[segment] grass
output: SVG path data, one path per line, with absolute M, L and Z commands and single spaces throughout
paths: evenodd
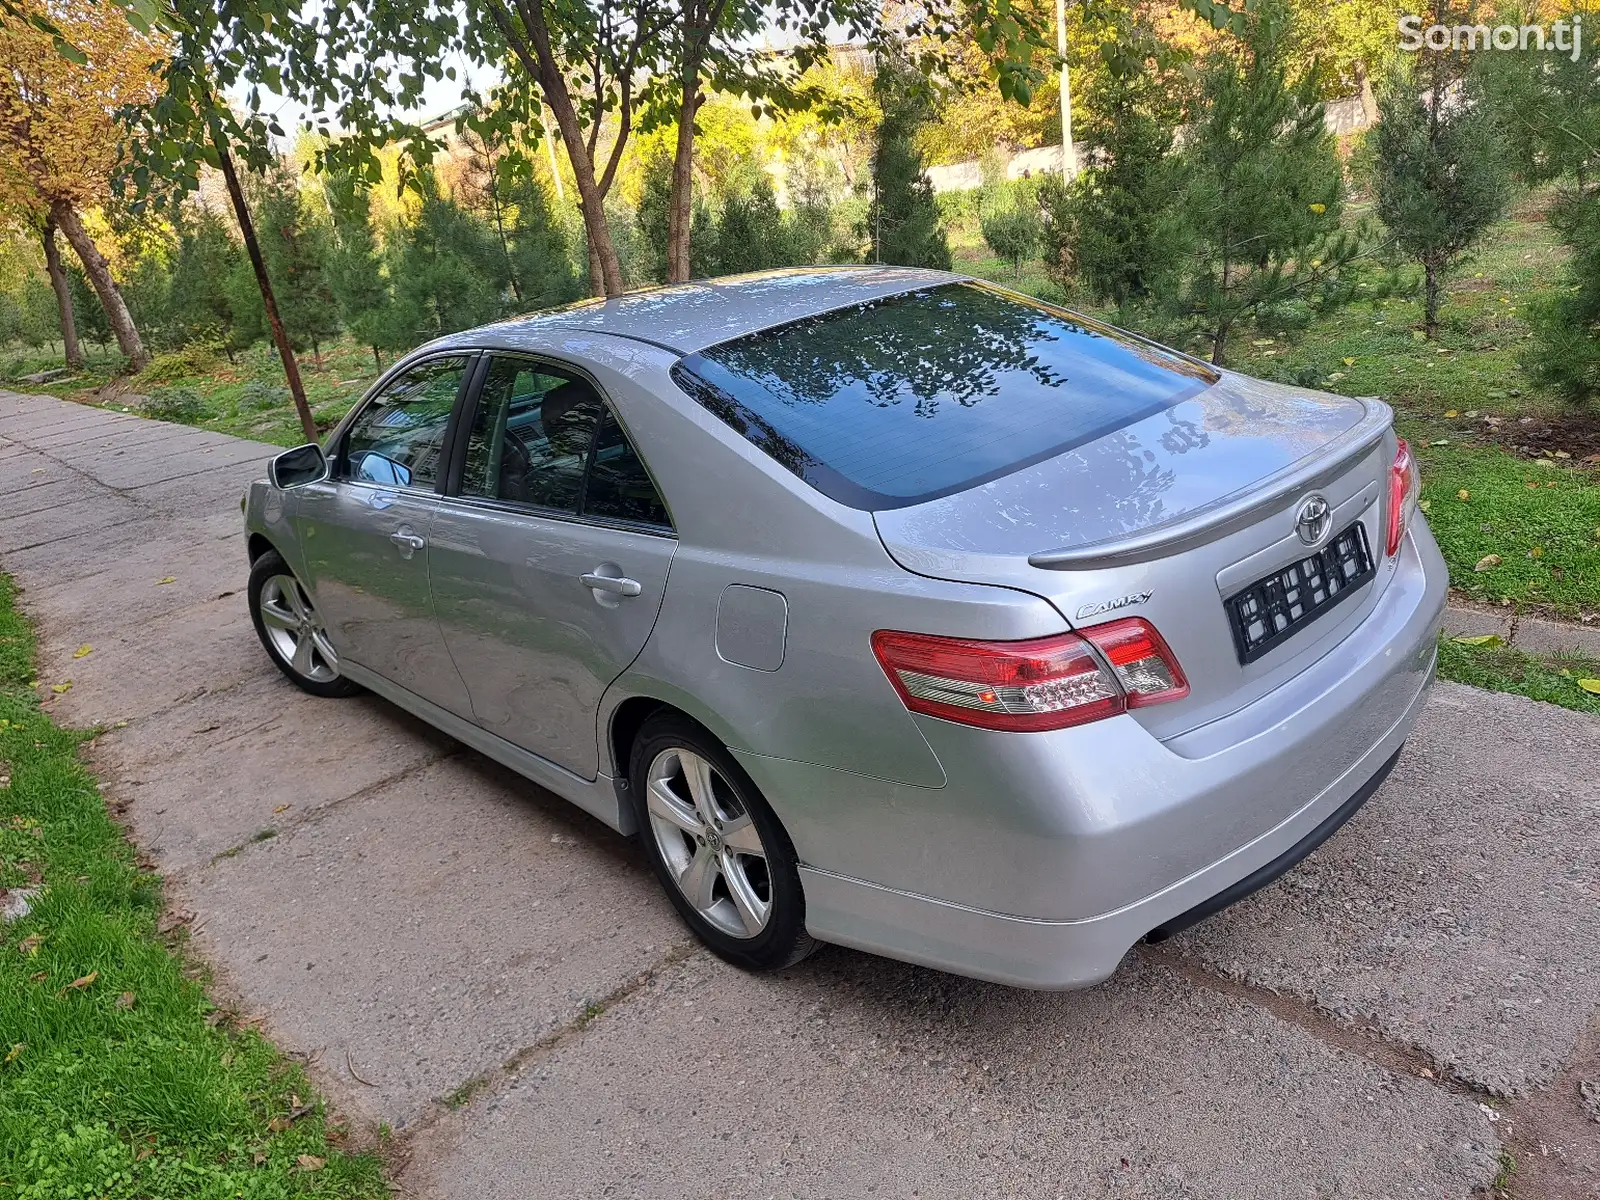
M 1515 693 L 1537 700 L 1584 712 L 1600 714 L 1600 696 L 1580 687 L 1580 679 L 1600 688 L 1600 662 L 1580 655 L 1534 655 L 1501 643 L 1498 638 L 1479 644 L 1471 644 L 1479 639 L 1441 639 L 1438 666 L 1440 677 L 1490 690 Z
M 342 1150 L 343 1129 L 331 1123 L 300 1070 L 252 1029 L 237 1027 L 206 998 L 201 970 L 162 938 L 160 881 L 140 867 L 77 754 L 88 735 L 54 726 L 27 687 L 32 671 L 33 640 L 8 578 L 0 575 L 0 885 L 38 887 L 30 913 L 0 929 L 0 1193 L 21 1200 L 192 1200 L 386 1197 L 378 1159 Z

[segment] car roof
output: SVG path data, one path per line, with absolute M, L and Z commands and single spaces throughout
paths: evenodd
M 441 339 L 433 348 L 462 345 L 534 350 L 555 348 L 565 332 L 596 332 L 640 341 L 684 356 L 728 340 L 826 312 L 931 285 L 961 281 L 968 277 L 947 272 L 883 265 L 783 269 L 651 288 L 607 299 L 592 299 L 558 309 L 509 319 Z

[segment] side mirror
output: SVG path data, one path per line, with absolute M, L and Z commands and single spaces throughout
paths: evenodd
M 275 488 L 285 489 L 321 481 L 327 478 L 330 466 L 321 447 L 314 442 L 284 452 L 271 460 L 268 466 L 268 478 Z

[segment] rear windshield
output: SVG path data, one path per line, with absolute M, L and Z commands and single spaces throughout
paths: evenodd
M 721 344 L 682 359 L 673 370 L 678 386 L 768 454 L 833 499 L 857 508 L 875 510 L 908 506 L 964 490 L 1072 449 L 1187 399 L 1218 379 L 1206 367 L 1074 314 L 968 283 L 953 283 L 901 294 L 806 319 Z

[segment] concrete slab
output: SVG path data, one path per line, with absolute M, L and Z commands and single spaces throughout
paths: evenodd
M 1593 768 L 1600 754 L 1600 720 L 1517 697 L 1440 683 L 1392 778 L 1362 812 L 1301 867 L 1256 896 L 1197 927 L 1175 944 L 1233 978 L 1306 998 L 1342 1020 L 1372 1025 L 1392 1040 L 1424 1050 L 1448 1073 L 1497 1093 L 1521 1095 L 1550 1081 L 1600 1007 L 1600 787 Z
M 293 687 L 256 655 L 246 666 L 265 669 L 232 686 L 221 687 L 151 715 L 135 714 L 125 727 L 108 731 L 97 740 L 93 762 L 103 777 L 120 780 L 117 790 L 140 847 L 157 855 L 167 871 L 191 871 L 269 827 L 282 829 L 303 821 L 323 808 L 462 750 L 459 744 L 369 694 L 336 701 L 314 698 Z
M 630 844 L 575 809 L 468 753 L 331 807 L 306 822 L 183 880 L 188 902 L 206 917 L 198 946 L 209 958 L 223 963 L 251 1012 L 266 1015 L 279 1044 L 317 1055 L 360 1115 L 404 1127 L 434 1109 L 439 1099 L 569 1021 L 685 940 L 684 930 Z M 346 1054 L 372 1088 L 350 1082 Z
M 102 495 L 73 500 L 61 505 L 0 520 L 0 554 L 49 544 L 83 533 L 107 529 L 139 518 L 143 513 L 139 507 L 113 494 Z
M 242 442 L 230 447 L 221 446 L 197 451 L 179 450 L 158 456 L 127 455 L 121 458 L 100 461 L 96 465 L 93 476 L 112 488 L 124 489 L 159 483 L 196 474 L 211 468 L 262 461 L 264 456 L 254 443 Z
M 50 479 L 40 485 L 0 491 L 0 521 L 58 508 L 66 504 L 96 496 L 115 498 L 115 494 L 81 477 L 72 477 L 63 479 Z
M 1530 653 L 1548 655 L 1574 653 L 1590 658 L 1600 658 L 1600 628 L 1587 627 L 1533 617 L 1524 617 L 1517 622 L 1512 644 Z
M 1494 1127 L 1473 1103 L 1327 1047 L 1256 1009 L 1234 1005 L 1137 963 L 1092 992 L 1063 995 L 1031 994 L 960 980 L 843 951 L 830 951 L 782 977 L 751 977 L 701 954 L 672 970 L 528 1067 L 505 1096 L 448 1119 L 416 1140 L 404 1185 L 421 1195 L 479 1200 L 567 1197 L 1051 1197 L 1272 1198 L 1467 1196 L 1494 1179 L 1498 1149 Z

